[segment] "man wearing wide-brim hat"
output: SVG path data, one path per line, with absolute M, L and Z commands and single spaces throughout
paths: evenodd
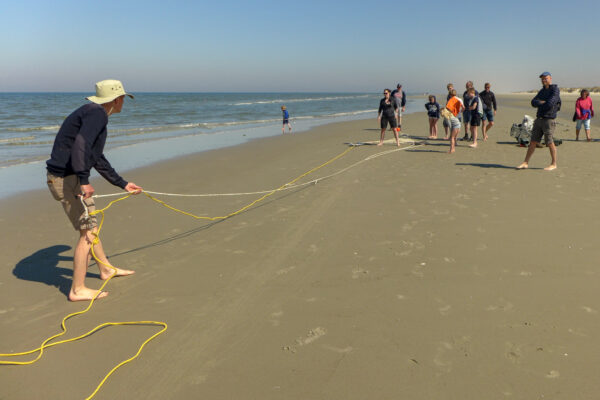
M 90 171 L 93 167 L 108 181 L 114 185 L 136 194 L 143 189 L 134 183 L 125 181 L 114 169 L 105 157 L 103 152 L 107 136 L 108 117 L 121 111 L 126 95 L 133 98 L 131 94 L 126 93 L 121 82 L 117 80 L 106 80 L 96 83 L 96 95 L 86 98 L 91 102 L 78 108 L 65 119 L 55 139 L 50 159 L 46 162 L 47 166 L 47 184 L 54 199 L 60 201 L 73 226 L 80 234 L 73 259 L 74 268 L 72 285 L 68 297 L 72 301 L 90 300 L 107 296 L 106 292 L 101 292 L 85 287 L 85 277 L 91 257 L 91 246 L 98 229 L 96 216 L 88 215 L 96 210 L 92 196 L 95 190 L 89 182 Z M 94 246 L 94 252 L 100 261 L 106 265 L 99 264 L 100 277 L 105 280 L 113 275 L 117 276 L 132 275 L 134 271 L 108 267 L 109 262 L 99 240 Z

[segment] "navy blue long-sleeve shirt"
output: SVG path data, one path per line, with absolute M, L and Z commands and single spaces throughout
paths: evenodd
M 65 119 L 55 139 L 50 159 L 46 162 L 48 172 L 54 175 L 62 177 L 75 174 L 79 177 L 81 185 L 89 184 L 90 169 L 94 168 L 108 181 L 118 187 L 125 188 L 127 182 L 115 171 L 103 154 L 104 147 L 106 142 L 108 117 L 103 107 L 97 104 L 90 103 L 78 108 Z
M 438 101 L 434 101 L 434 103 L 429 102 L 425 103 L 425 108 L 427 109 L 428 117 L 436 118 L 440 118 L 440 107 L 439 103 L 436 102 Z
M 553 84 L 546 88 L 542 88 L 532 100 L 530 104 L 534 107 L 537 107 L 537 113 L 536 115 L 538 118 L 555 119 L 559 108 L 561 103 L 560 95 L 560 91 L 557 85 Z M 541 103 L 542 100 L 546 103 Z

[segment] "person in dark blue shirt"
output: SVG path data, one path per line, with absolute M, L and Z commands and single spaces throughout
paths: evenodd
M 429 95 L 429 102 L 425 103 L 425 107 L 427 111 L 429 123 L 429 139 L 437 139 L 437 122 L 440 117 L 440 106 L 436 99 L 435 95 Z
M 128 192 L 136 194 L 143 190 L 133 182 L 126 182 L 112 167 L 103 154 L 107 133 L 108 118 L 113 114 L 121 112 L 125 95 L 133 97 L 125 91 L 120 81 L 114 80 L 106 80 L 96 83 L 96 95 L 86 98 L 92 102 L 77 109 L 65 119 L 55 139 L 50 159 L 46 162 L 47 168 L 47 184 L 54 199 L 61 202 L 64 210 L 75 229 L 80 232 L 73 259 L 73 282 L 67 299 L 74 301 L 81 301 L 105 297 L 107 293 L 91 289 L 85 286 L 85 278 L 91 255 L 91 245 L 94 240 L 98 240 L 94 245 L 94 253 L 101 262 L 99 266 L 101 279 L 105 280 L 113 276 L 131 275 L 135 272 L 112 267 L 106 256 L 101 243 L 97 237 L 98 227 L 96 217 L 88 214 L 96 210 L 92 196 L 95 190 L 89 181 L 91 167 L 96 169 L 106 180 Z
M 531 105 L 537 108 L 536 118 L 532 130 L 531 141 L 528 147 L 524 162 L 517 167 L 517 169 L 526 169 L 530 159 L 542 137 L 544 136 L 546 144 L 549 149 L 551 157 L 551 164 L 543 170 L 550 171 L 557 168 L 557 151 L 554 143 L 553 136 L 556 124 L 555 119 L 561 106 L 560 91 L 557 85 L 552 84 L 552 75 L 548 72 L 543 72 L 540 76 L 543 87 L 531 101 Z
M 285 132 L 285 127 L 287 124 L 290 133 L 292 130 L 291 126 L 289 122 L 289 113 L 287 110 L 285 105 L 284 104 L 281 108 L 283 116 L 283 120 L 282 133 L 283 135 Z
M 380 103 L 378 111 L 378 119 L 380 123 L 381 130 L 380 135 L 380 141 L 377 146 L 382 146 L 384 141 L 386 131 L 388 124 L 393 130 L 397 146 L 400 147 L 399 136 L 399 129 L 397 124 L 396 115 L 398 108 L 398 104 L 391 96 L 391 91 L 388 89 L 384 89 L 384 98 L 380 100 Z

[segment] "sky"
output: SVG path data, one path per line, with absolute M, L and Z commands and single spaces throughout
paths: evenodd
M 398 0 L 386 2 L 354 1 L 287 1 L 160 1 L 114 0 L 93 1 L 2 0 L 0 16 L 0 92 L 24 91 L 89 92 L 97 81 L 108 78 L 121 79 L 129 92 L 374 92 L 400 82 L 408 93 L 443 92 L 448 81 L 461 88 L 467 80 L 473 80 L 477 88 L 490 81 L 494 92 L 501 93 L 540 88 L 539 73 L 550 70 L 554 82 L 564 87 L 600 86 L 600 53 L 598 49 L 600 25 L 594 22 L 600 15 L 600 1 L 514 0 L 478 1 Z

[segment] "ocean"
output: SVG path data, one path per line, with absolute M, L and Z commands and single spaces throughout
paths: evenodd
M 374 126 L 381 93 L 137 93 L 134 100 L 126 98 L 122 113 L 110 116 L 105 154 L 118 172 L 179 156 L 238 144 L 256 138 L 280 135 L 282 122 L 281 106 L 286 105 L 295 134 L 326 123 L 356 119 L 374 118 Z M 93 93 L 0 93 L 0 198 L 45 186 L 45 162 L 51 151 L 54 138 L 63 120 L 74 110 L 87 102 L 84 97 Z M 408 99 L 406 112 L 422 110 L 422 103 Z

